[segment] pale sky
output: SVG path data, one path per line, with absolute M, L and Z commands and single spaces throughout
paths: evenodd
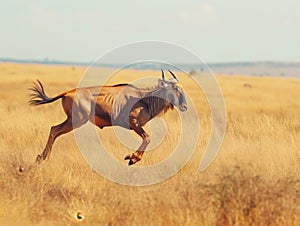
M 115 1 L 89 0 L 85 1 L 57 0 L 40 1 L 36 0 L 0 0 L 0 28 L 0 58 L 39 59 L 46 58 L 65 61 L 92 61 L 115 48 L 133 42 L 145 40 L 167 41 L 185 47 L 198 55 L 206 62 L 269 61 L 300 61 L 300 2 L 295 0 L 254 0 L 250 1 L 234 0 L 214 0 L 210 1 L 192 0 L 162 0 L 140 1 L 135 0 Z

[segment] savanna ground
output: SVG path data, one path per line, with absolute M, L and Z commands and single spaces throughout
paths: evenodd
M 199 163 L 206 147 L 211 128 L 209 107 L 205 98 L 197 92 L 191 79 L 185 79 L 184 75 L 179 74 L 186 91 L 194 101 L 200 118 L 201 131 L 196 151 L 186 166 L 175 176 L 160 184 L 143 187 L 134 187 L 124 186 L 108 181 L 93 171 L 81 156 L 72 133 L 66 134 L 56 140 L 49 160 L 28 171 L 26 167 L 34 162 L 36 155 L 43 150 L 51 126 L 62 122 L 65 118 L 60 101 L 39 107 L 28 107 L 28 88 L 35 79 L 39 78 L 43 83 L 47 93 L 51 96 L 76 87 L 86 68 L 63 66 L 26 65 L 1 63 L 0 72 L 0 225 L 7 225 L 231 225 L 300 225 L 300 79 L 286 78 L 256 77 L 216 75 L 224 94 L 227 114 L 227 125 L 225 138 L 219 154 L 211 166 L 204 172 L 198 172 Z M 171 152 L 179 138 L 178 125 L 178 116 L 176 112 L 168 112 L 163 118 L 168 126 L 167 135 L 159 147 L 145 154 L 143 160 L 137 165 L 150 165 L 167 157 Z M 127 164 L 122 158 L 132 151 L 118 141 L 110 127 L 98 131 L 103 143 L 115 158 Z M 160 76 L 160 72 L 142 71 L 121 71 L 122 77 L 115 76 L 109 83 L 122 82 L 129 82 L 142 76 L 155 75 Z M 18 173 L 18 167 L 23 164 L 26 172 Z M 79 212 L 83 219 L 76 218 Z

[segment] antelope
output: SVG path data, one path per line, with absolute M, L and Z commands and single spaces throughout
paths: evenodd
M 34 106 L 46 104 L 62 99 L 62 106 L 67 117 L 65 121 L 60 124 L 51 127 L 48 140 L 42 153 L 37 155 L 36 159 L 36 163 L 40 163 L 49 157 L 54 141 L 60 136 L 80 127 L 89 121 L 101 129 L 111 126 L 120 126 L 132 130 L 142 138 L 142 143 L 136 151 L 126 156 L 123 160 L 129 160 L 128 165 L 132 165 L 141 160 L 145 150 L 150 142 L 150 137 L 142 127 L 152 119 L 176 107 L 181 111 L 187 111 L 187 105 L 183 88 L 180 84 L 178 79 L 174 73 L 169 70 L 173 78 L 166 80 L 162 69 L 162 78 L 158 79 L 158 83 L 152 87 L 148 88 L 139 88 L 131 84 L 120 84 L 109 86 L 99 86 L 80 88 L 76 88 L 53 97 L 48 97 L 41 82 L 37 80 L 30 89 L 32 92 L 30 96 L 29 104 Z

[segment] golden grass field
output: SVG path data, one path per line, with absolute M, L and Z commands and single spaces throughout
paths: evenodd
M 50 159 L 27 171 L 26 167 L 34 162 L 36 155 L 42 151 L 47 140 L 50 127 L 63 121 L 65 117 L 60 101 L 43 106 L 31 107 L 27 104 L 29 91 L 27 89 L 36 78 L 40 79 L 44 85 L 47 95 L 53 96 L 77 86 L 86 68 L 66 66 L 27 65 L 4 63 L 0 63 L 0 202 L 0 225 L 300 225 L 300 79 L 217 75 L 217 79 L 223 91 L 226 105 L 227 117 L 226 134 L 219 154 L 211 166 L 205 171 L 200 173 L 198 169 L 210 132 L 210 112 L 205 97 L 194 92 L 195 84 L 189 79 L 184 79 L 184 75 L 179 75 L 186 90 L 195 103 L 200 118 L 201 130 L 197 149 L 189 162 L 178 174 L 164 182 L 152 186 L 140 187 L 123 186 L 109 181 L 93 171 L 81 156 L 72 133 L 61 136 L 55 141 Z M 143 160 L 137 165 L 150 165 L 167 157 L 179 138 L 176 112 L 169 112 L 163 117 L 168 126 L 168 132 L 165 139 L 158 148 L 145 154 Z M 126 163 L 122 157 L 133 151 L 118 142 L 111 128 L 99 130 L 99 135 L 105 146 L 115 158 Z M 142 76 L 155 75 L 160 76 L 160 72 L 123 70 L 122 81 L 116 75 L 109 83 L 129 82 Z M 18 168 L 22 165 L 26 168 L 24 173 L 19 173 Z M 79 212 L 83 219 L 76 218 Z M 249 83 L 252 87 L 244 86 Z

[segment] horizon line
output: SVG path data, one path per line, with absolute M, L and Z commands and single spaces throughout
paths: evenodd
M 97 64 L 97 62 L 79 61 L 69 61 L 50 59 L 47 58 L 43 59 L 26 59 L 16 58 L 4 57 L 0 57 L 0 62 L 5 63 L 3 62 L 14 63 L 27 63 L 50 65 L 66 65 L 75 66 L 73 65 L 80 66 L 89 66 L 95 64 L 101 66 L 111 66 L 116 67 L 114 66 L 122 65 L 122 63 L 115 63 L 111 62 L 105 63 L 101 63 Z M 300 61 L 284 61 L 262 60 L 252 61 L 248 60 L 250 61 L 238 61 L 216 62 L 204 62 L 207 64 L 211 66 L 234 65 L 249 65 L 247 66 L 258 64 L 271 64 L 292 65 L 299 65 L 300 67 Z M 196 63 L 180 62 L 177 64 L 188 66 L 194 66 L 198 65 Z

